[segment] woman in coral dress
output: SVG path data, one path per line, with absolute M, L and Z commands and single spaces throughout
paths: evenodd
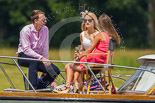
M 109 44 L 109 38 L 108 34 L 104 32 L 101 32 L 97 34 L 92 45 L 85 51 L 84 51 L 82 55 L 79 56 L 80 60 L 80 62 L 85 62 L 85 56 L 81 56 L 84 54 L 91 53 L 95 54 L 93 53 L 106 53 L 108 52 Z M 87 62 L 98 63 L 105 63 L 106 59 L 107 59 L 107 55 L 88 55 L 87 58 Z M 80 64 L 81 69 L 83 69 L 83 64 Z

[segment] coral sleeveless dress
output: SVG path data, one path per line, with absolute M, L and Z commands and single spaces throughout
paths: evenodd
M 101 33 L 105 36 L 105 41 L 101 42 L 100 40 L 96 46 L 96 49 L 91 52 L 92 53 L 107 53 L 108 52 L 109 44 L 109 39 L 110 39 L 108 35 L 109 34 L 107 34 L 104 32 Z M 107 58 L 107 55 L 88 55 L 87 58 L 87 62 L 98 63 L 105 63 Z M 81 58 L 80 61 L 81 62 L 85 62 L 85 56 Z M 80 64 L 81 71 L 83 68 L 83 64 Z

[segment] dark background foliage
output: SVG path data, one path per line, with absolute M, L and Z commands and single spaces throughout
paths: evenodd
M 48 19 L 48 21 L 47 25 L 49 29 L 54 25 L 61 21 L 65 20 L 67 18 L 79 16 L 80 18 L 80 12 L 86 10 L 90 11 L 94 13 L 99 17 L 103 12 L 109 15 L 111 18 L 121 38 L 121 44 L 122 48 L 124 46 L 128 48 L 155 48 L 154 44 L 155 42 L 155 33 L 154 29 L 155 19 L 154 9 L 155 5 L 154 0 L 24 0 L 26 1 L 18 0 L 0 0 L 0 6 L 1 10 L 0 17 L 0 46 L 3 47 L 16 47 L 18 46 L 19 38 L 19 33 L 22 28 L 26 25 L 31 23 L 29 16 L 33 9 L 39 9 L 45 12 Z M 64 39 L 65 38 L 69 35 L 75 33 L 80 33 L 81 31 L 81 21 L 77 21 L 75 22 L 68 23 L 64 25 L 57 30 L 52 38 L 50 45 L 53 47 L 59 47 Z M 79 38 L 77 38 L 73 41 L 72 45 L 74 46 L 79 44 L 80 43 Z

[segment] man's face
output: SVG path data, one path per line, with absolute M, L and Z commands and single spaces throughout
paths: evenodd
M 45 25 L 47 22 L 47 20 L 44 14 L 39 14 L 39 17 L 37 21 L 37 25 L 41 27 L 40 28 L 44 26 L 45 26 Z

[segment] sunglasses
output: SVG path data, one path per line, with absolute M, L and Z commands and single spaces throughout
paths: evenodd
M 44 22 L 47 21 L 47 18 L 43 18 L 43 19 L 40 20 Z
M 88 22 L 92 22 L 94 20 L 92 19 L 83 19 L 83 20 L 85 24 L 88 20 Z

